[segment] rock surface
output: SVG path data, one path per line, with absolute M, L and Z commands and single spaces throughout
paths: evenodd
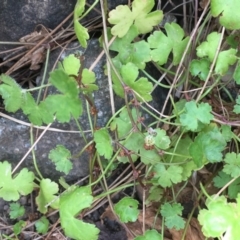
M 53 29 L 59 24 L 72 12 L 77 1 L 75 0 L 49 0 L 45 1 L 31 0 L 32 1 L 20 0 L 17 1 L 13 0 L 2 0 L 0 10 L 0 21 L 1 25 L 0 30 L 0 42 L 3 41 L 14 42 L 19 41 L 19 39 L 33 32 L 37 26 L 37 25 L 41 24 L 47 28 Z M 120 4 L 127 3 L 127 0 L 116 0 L 118 1 L 108 0 L 109 10 Z M 93 10 L 85 19 L 84 21 L 97 16 L 100 16 L 100 12 L 95 11 Z M 8 49 L 13 48 L 13 45 L 0 44 L 0 51 Z M 100 4 L 94 7 L 98 10 L 100 10 Z M 95 1 L 94 0 L 87 1 L 90 5 Z

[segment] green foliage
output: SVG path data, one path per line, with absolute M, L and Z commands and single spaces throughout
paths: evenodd
M 112 82 L 114 82 L 113 89 L 115 90 L 116 94 L 123 98 L 124 98 L 126 88 L 129 87 L 129 91 L 130 91 L 135 94 L 138 100 L 142 102 L 143 101 L 151 101 L 152 99 L 151 93 L 153 89 L 153 85 L 152 84 L 147 78 L 143 77 L 142 77 L 137 80 L 139 73 L 138 68 L 132 63 L 128 63 L 125 65 L 123 65 L 120 71 L 123 83 L 126 86 L 121 86 L 121 84 L 119 84 L 119 79 L 116 78 L 116 75 Z
M 209 73 L 210 67 L 210 63 L 208 59 L 204 58 L 203 59 L 197 60 L 196 59 L 192 61 L 191 60 L 190 67 L 190 71 L 193 76 L 198 76 L 201 80 L 205 81 Z
M 228 174 L 233 178 L 239 177 L 240 175 L 240 154 L 237 154 L 233 152 L 231 153 L 227 153 L 225 156 L 224 160 L 225 164 L 223 170 L 226 174 Z
M 63 172 L 66 174 L 68 174 L 72 168 L 72 163 L 69 159 L 71 158 L 71 154 L 70 151 L 63 146 L 61 145 L 57 145 L 56 148 L 51 150 L 48 156 L 55 164 L 56 166 L 56 170 Z
M 122 138 L 127 136 L 127 134 L 129 134 L 131 129 L 133 128 L 132 124 L 131 119 L 129 116 L 128 112 L 126 108 L 125 108 L 120 112 L 119 117 L 115 117 L 111 123 L 110 126 L 110 128 L 112 131 L 117 130 L 118 135 L 119 139 L 123 139 Z M 137 115 L 137 112 L 135 108 L 134 107 L 131 111 L 131 116 L 135 123 L 136 123 L 138 117 L 141 117 Z M 138 124 L 138 127 L 140 127 L 140 124 Z
M 2 162 L 0 162 L 0 174 L 1 178 L 0 187 L 0 197 L 4 199 L 6 201 L 16 201 L 20 198 L 20 194 L 23 195 L 27 195 L 32 192 L 34 187 L 34 183 L 33 181 L 35 177 L 33 173 L 28 171 L 25 167 L 19 173 L 12 176 L 11 172 L 12 168 L 10 163 L 6 161 Z
M 240 2 L 237 0 L 230 0 L 226 2 L 227 1 L 221 0 L 211 0 L 211 13 L 214 17 L 218 17 L 219 15 L 219 20 L 220 24 L 228 29 L 234 30 L 239 29 L 240 29 L 240 17 L 237 11 L 235 10 L 240 8 Z
M 158 186 L 152 186 L 149 191 L 149 194 L 147 199 L 146 200 L 146 205 L 150 204 L 152 202 L 160 202 L 161 198 L 162 199 L 164 192 L 163 188 L 162 188 Z
M 213 61 L 216 54 L 220 39 L 221 39 L 221 37 L 220 33 L 215 32 L 211 32 L 207 37 L 207 41 L 202 42 L 197 48 L 197 56 L 201 58 L 206 57 L 212 62 Z
M 11 219 L 16 219 L 23 216 L 25 212 L 25 208 L 18 203 L 11 203 L 10 206 L 10 210 L 9 214 Z
M 112 141 L 110 136 L 108 132 L 105 128 L 101 128 L 103 129 L 98 130 L 95 132 L 94 133 L 94 140 L 96 144 L 96 148 L 99 154 L 99 155 L 103 156 L 107 159 L 109 160 L 112 157 L 113 151 Z
M 240 112 L 240 95 L 238 95 L 238 98 L 236 100 L 236 104 L 234 106 L 233 112 L 236 112 L 234 113 L 239 114 Z
M 198 104 L 194 101 L 189 101 L 191 102 L 186 102 L 184 111 L 180 116 L 180 121 L 182 125 L 183 126 L 184 126 L 186 130 L 196 131 L 200 128 L 205 124 L 209 124 L 212 119 L 213 119 L 213 115 L 211 113 L 211 106 L 207 103 L 202 103 Z
M 162 65 L 166 63 L 168 59 L 170 53 L 172 50 L 173 56 L 173 64 L 176 65 L 180 62 L 189 40 L 189 36 L 183 39 L 184 35 L 184 31 L 183 30 L 178 24 L 174 23 L 168 24 L 170 23 L 166 23 L 165 26 L 164 25 L 167 35 L 167 37 L 163 32 L 159 31 L 156 31 L 148 38 L 149 46 L 154 49 L 151 52 L 152 59 L 160 65 Z
M 5 109 L 10 112 L 16 112 L 21 106 L 24 93 L 21 88 L 15 81 L 15 80 L 8 76 L 3 74 L 0 75 L 0 79 L 3 83 L 5 83 L 0 85 L 0 93 L 3 99 L 4 99 Z M 14 98 L 12 97 L 13 95 L 14 97 Z
M 48 207 L 45 206 L 49 203 L 51 207 L 55 209 L 58 209 L 59 207 L 59 198 L 54 194 L 58 193 L 59 189 L 57 184 L 49 179 L 42 179 L 40 183 L 40 190 L 38 195 L 36 199 L 36 203 L 38 206 L 38 210 L 42 213 L 44 214 L 47 213 Z
M 23 228 L 27 225 L 27 222 L 22 220 L 20 220 L 20 221 L 15 224 L 14 223 L 13 230 L 13 231 L 16 236 L 20 234 L 21 233 Z
M 205 163 L 209 162 L 213 163 L 222 161 L 222 152 L 225 148 L 226 146 L 226 142 L 224 137 L 216 126 L 212 129 L 208 130 L 205 132 L 200 132 L 194 140 L 194 141 L 190 146 L 189 152 L 192 157 L 194 162 L 198 167 L 202 167 Z
M 42 234 L 46 234 L 48 231 L 49 226 L 49 222 L 47 218 L 44 216 L 42 216 L 38 221 L 37 220 L 35 224 L 37 232 Z
M 228 237 L 228 239 L 238 239 L 239 235 L 239 231 L 240 225 L 239 221 L 240 207 L 240 195 L 238 195 L 236 203 L 228 203 L 225 196 L 219 196 L 212 199 L 206 201 L 207 208 L 200 211 L 198 218 L 199 221 L 202 226 L 202 231 L 206 237 L 220 237 L 224 232 Z
M 134 239 L 135 240 L 151 240 L 149 239 L 154 240 L 163 240 L 163 239 L 162 235 L 158 233 L 155 229 L 151 229 L 153 230 L 147 230 L 144 234 L 143 236 L 139 236 Z
M 138 201 L 130 197 L 123 197 L 118 203 L 114 205 L 114 209 L 117 214 L 122 222 L 126 223 L 129 222 L 135 222 L 137 219 L 139 214 L 138 205 Z
M 183 207 L 180 204 L 174 203 L 172 205 L 168 203 L 166 203 L 161 206 L 161 211 L 160 209 L 161 214 L 164 218 L 165 221 L 164 222 L 166 226 L 170 229 L 174 228 L 177 230 L 183 229 L 185 225 L 185 222 L 182 217 L 179 216 L 182 214 Z
M 174 182 L 174 184 L 178 183 L 182 181 L 182 172 L 183 170 L 181 166 L 176 165 L 172 165 L 168 167 L 167 167 L 161 163 L 158 163 L 153 166 L 154 180 L 155 178 L 158 182 L 158 184 L 164 188 L 172 186 Z
M 60 197 L 60 215 L 61 225 L 63 229 L 65 234 L 69 237 L 78 240 L 88 240 L 92 239 L 93 240 L 98 239 L 98 235 L 99 231 L 94 225 L 78 220 L 75 216 L 80 213 L 83 209 L 91 206 L 93 199 L 90 187 L 77 187 L 75 190 L 65 193 Z
M 222 171 L 220 171 L 217 176 L 213 179 L 214 185 L 216 187 L 221 188 L 225 186 L 227 184 L 232 180 L 232 177 L 224 172 Z M 237 196 L 240 190 L 240 178 L 237 178 L 234 182 L 229 185 L 227 189 L 227 194 L 230 199 L 234 199 L 238 197 Z
M 78 18 L 81 16 L 84 11 L 86 2 L 85 0 L 77 0 L 77 2 L 74 9 L 74 30 L 77 37 L 81 45 L 85 48 L 86 48 L 87 44 L 86 40 L 90 39 L 89 38 L 88 30 L 81 25 Z
M 138 36 L 138 32 L 136 27 L 132 25 L 126 35 L 122 38 L 117 38 L 110 47 L 110 51 L 111 50 L 119 53 L 118 54 L 114 59 L 117 60 L 123 64 L 128 64 L 126 63 L 130 62 L 134 64 L 140 69 L 144 69 L 146 64 L 145 63 L 150 61 L 151 59 L 151 52 L 149 44 L 144 40 L 139 41 L 137 42 L 133 42 L 136 37 Z
M 154 6 L 154 0 L 148 0 L 144 1 L 140 0 L 134 0 L 132 4 L 132 12 L 127 5 L 120 5 L 114 10 L 110 11 L 108 20 L 109 22 L 110 23 L 115 25 L 111 30 L 112 35 L 120 37 L 120 38 L 124 36 L 132 25 L 136 26 L 137 30 L 138 30 L 139 34 L 144 34 L 149 32 L 152 31 L 153 27 L 160 23 L 163 17 L 163 15 L 162 11 L 156 11 L 149 13 L 152 9 Z

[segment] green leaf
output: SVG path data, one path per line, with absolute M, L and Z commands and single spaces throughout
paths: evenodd
M 226 142 L 223 136 L 216 126 L 215 128 L 211 130 L 206 132 L 202 132 L 198 134 L 194 141 L 190 146 L 189 152 L 193 159 L 193 160 L 198 167 L 202 166 L 208 161 L 212 163 L 218 162 L 222 161 L 222 152 L 225 148 L 226 146 Z
M 165 219 L 165 225 L 170 229 L 174 228 L 177 230 L 183 229 L 185 225 L 185 222 L 182 217 L 179 216 L 183 214 L 182 213 L 183 207 L 178 203 L 173 203 L 172 205 L 168 203 L 166 203 L 161 206 L 161 211 L 160 209 L 161 214 Z
M 146 79 L 148 78 L 141 77 L 140 79 L 136 80 L 139 74 L 138 69 L 133 63 L 128 63 L 125 65 L 123 65 L 120 71 L 124 82 L 128 87 L 136 93 L 136 97 L 137 97 L 139 101 L 143 101 L 143 100 L 147 101 L 147 102 L 152 100 L 151 91 L 153 90 L 153 86 L 151 82 Z
M 158 182 L 160 186 L 161 186 L 164 188 L 172 186 L 174 182 L 174 184 L 178 183 L 182 181 L 182 177 L 181 175 L 183 170 L 181 166 L 173 165 L 167 167 L 161 163 L 158 163 L 153 166 L 154 179 L 157 179 Z
M 124 146 L 125 150 L 126 149 L 130 152 L 132 153 L 130 155 L 132 160 L 134 163 L 139 157 L 139 155 L 138 154 L 142 146 L 143 148 L 144 144 L 144 139 L 143 135 L 139 132 L 133 132 L 124 140 L 119 142 Z M 121 154 L 117 157 L 119 161 L 124 163 L 129 162 L 129 157 Z M 122 151 L 124 152 L 123 149 Z M 141 160 L 142 162 L 142 157 Z
M 1 178 L 0 185 L 0 197 L 1 197 L 6 201 L 16 201 L 20 198 L 20 194 L 25 196 L 32 192 L 34 187 L 34 182 L 33 182 L 35 177 L 33 172 L 29 172 L 26 168 L 24 168 L 17 174 L 12 177 L 11 173 L 12 169 L 11 165 L 6 161 L 2 162 L 0 162 L 0 174 Z
M 153 202 L 160 202 L 160 201 L 163 197 L 164 193 L 164 189 L 158 186 L 151 186 L 150 191 L 149 189 L 149 194 L 146 200 L 146 205 L 148 205 L 152 203 Z
M 139 236 L 133 239 L 136 240 L 163 240 L 163 236 L 160 234 L 154 229 L 150 230 L 145 231 L 145 232 L 143 236 Z
M 179 141 L 177 138 L 177 143 L 176 145 L 174 141 L 172 144 L 173 146 L 172 148 L 168 150 L 168 152 L 176 154 L 177 155 L 170 155 L 166 156 L 166 162 L 171 163 L 181 163 L 181 166 L 183 170 L 181 176 L 182 174 L 182 180 L 185 181 L 191 176 L 193 171 L 197 170 L 199 167 L 193 162 L 195 161 L 186 161 L 191 158 L 190 157 L 189 149 L 191 145 L 193 142 L 189 136 L 187 134 L 185 137 L 180 139 Z
M 236 61 L 237 60 L 237 56 L 236 55 L 237 51 L 238 50 L 230 48 L 232 49 L 224 50 L 226 51 L 221 51 L 218 56 L 215 68 L 215 72 L 218 74 L 222 75 L 222 76 L 226 74 L 229 68 L 229 65 L 233 65 Z
M 78 95 L 78 89 L 77 82 L 71 77 L 62 69 L 57 69 L 50 73 L 50 77 L 49 80 L 61 93 L 70 95 L 72 97 L 77 97 Z
M 165 27 L 169 40 L 171 40 L 173 45 L 172 54 L 173 52 L 173 65 L 175 65 L 179 64 L 182 58 L 184 52 L 189 41 L 189 37 L 184 38 L 184 34 L 185 36 L 183 29 L 177 24 L 173 22 L 171 23 L 166 23 L 164 27 Z
M 236 104 L 234 106 L 233 112 L 236 112 L 234 113 L 239 114 L 240 112 L 240 95 L 238 95 L 238 98 L 236 100 Z
M 235 69 L 233 76 L 233 78 L 237 84 L 240 84 L 240 64 L 238 63 L 237 67 Z
M 56 117 L 58 121 L 62 123 L 70 121 L 71 117 L 78 118 L 82 113 L 82 104 L 81 100 L 77 97 L 73 97 L 68 95 L 63 95 L 57 94 L 55 95 L 50 95 L 45 99 L 44 103 L 48 108 L 49 113 L 54 114 L 56 114 Z
M 186 102 L 185 107 L 185 112 L 180 115 L 180 121 L 182 125 L 183 126 L 188 130 L 194 131 L 198 130 L 199 125 L 200 123 L 205 124 L 209 124 L 212 119 L 213 119 L 213 115 L 211 113 L 212 108 L 211 107 L 208 103 L 202 103 L 198 104 L 194 101 L 189 101 L 191 102 Z
M 63 61 L 62 62 L 63 67 L 66 74 L 69 75 L 73 75 L 77 76 L 81 65 L 80 60 L 73 54 L 68 55 L 70 56 L 65 57 Z
M 16 219 L 23 216 L 25 212 L 25 210 L 23 206 L 22 206 L 18 203 L 10 203 L 10 210 L 9 214 L 11 219 Z
M 80 89 L 85 93 L 86 93 L 98 90 L 98 86 L 94 84 L 96 80 L 95 73 L 87 69 L 83 69 L 82 76 L 82 81 L 83 87 Z
M 130 197 L 123 197 L 116 205 L 115 203 L 114 209 L 116 213 L 120 218 L 121 221 L 125 223 L 130 222 L 135 222 L 137 219 L 139 214 L 138 205 L 138 201 Z
M 109 17 L 108 19 L 109 23 L 110 23 L 115 25 L 111 30 L 112 35 L 117 36 L 121 38 L 122 37 L 127 33 L 129 29 L 133 24 L 137 27 L 138 31 L 140 34 L 144 34 L 151 31 L 155 25 L 159 24 L 163 17 L 163 15 L 162 11 L 156 11 L 149 13 L 152 9 L 154 6 L 154 0 L 148 0 L 144 1 L 140 0 L 134 0 L 132 4 L 132 12 L 127 5 L 121 5 L 117 6 L 117 8 L 109 12 Z
M 227 174 L 222 171 L 220 171 L 217 176 L 213 179 L 214 185 L 216 187 L 221 188 L 225 186 L 227 184 L 232 180 L 232 178 L 231 176 Z M 235 181 L 228 186 L 227 193 L 230 199 L 236 199 L 238 194 L 240 191 L 240 178 L 237 178 Z
M 159 31 L 155 31 L 148 39 L 148 43 L 150 44 L 150 48 L 152 48 L 151 54 L 153 61 L 158 62 L 160 66 L 161 65 L 165 64 L 167 62 L 169 55 L 172 50 L 173 54 L 173 64 L 176 65 L 180 62 L 189 40 L 189 36 L 183 39 L 184 35 L 184 31 L 183 30 L 178 24 L 174 23 L 167 23 L 166 22 L 165 27 L 167 33 L 167 37 L 163 32 Z
M 15 81 L 14 79 L 4 74 L 2 74 L 0 75 L 0 79 L 3 83 L 0 86 L 0 93 L 2 97 L 4 100 L 5 109 L 9 112 L 15 112 L 19 109 L 20 109 L 22 104 L 22 100 L 24 92 L 21 88 Z
M 151 60 L 149 44 L 144 40 L 136 42 L 132 41 L 138 36 L 138 32 L 135 26 L 132 26 L 127 33 L 123 38 L 117 38 L 110 47 L 110 50 L 118 52 L 118 54 L 114 59 L 120 60 L 119 61 L 123 64 L 128 64 L 126 63 L 131 62 L 134 64 L 140 69 L 144 69 L 146 64 L 146 62 L 148 62 Z
M 127 108 L 122 108 L 124 109 L 120 112 L 119 117 L 115 117 L 111 123 L 110 126 L 110 128 L 112 131 L 116 130 L 118 134 L 118 138 L 121 139 L 124 137 L 126 137 L 130 132 L 133 127 L 132 124 L 130 117 L 128 113 Z M 131 116 L 134 122 L 136 122 L 138 117 L 137 113 L 136 108 L 133 108 L 131 111 Z M 139 118 L 141 116 L 140 114 Z M 140 127 L 140 125 L 137 126 Z
M 233 178 L 239 177 L 240 175 L 240 154 L 237 154 L 233 152 L 231 153 L 227 153 L 225 156 L 224 160 L 225 164 L 223 170 L 226 174 L 228 174 Z
M 38 210 L 42 213 L 44 214 L 47 213 L 48 209 L 49 208 L 45 206 L 49 203 L 51 207 L 55 209 L 58 209 L 59 207 L 59 198 L 55 195 L 54 194 L 58 193 L 59 189 L 57 184 L 49 179 L 42 179 L 40 182 L 40 190 L 38 195 L 36 198 L 36 202 L 38 206 Z
M 38 233 L 45 234 L 48 232 L 49 224 L 49 223 L 48 219 L 44 216 L 42 216 L 39 220 L 35 222 L 36 229 Z
M 87 28 L 83 27 L 79 22 L 78 18 L 81 16 L 84 11 L 86 2 L 85 0 L 77 0 L 77 2 L 74 9 L 74 30 L 79 41 L 82 47 L 86 48 L 87 44 L 87 40 L 89 39 L 89 36 Z
M 162 32 L 160 31 L 153 31 L 155 32 L 148 37 L 148 42 L 150 46 L 153 50 L 152 49 L 151 54 L 152 60 L 156 62 L 160 65 L 167 63 L 168 58 L 171 51 L 172 51 L 173 45 L 172 41 Z
M 231 140 L 233 137 L 233 133 L 231 129 L 231 126 L 227 125 L 222 125 L 221 127 L 221 131 L 223 136 L 227 142 L 231 141 Z
M 70 151 L 63 146 L 61 145 L 57 145 L 56 148 L 51 150 L 48 156 L 55 164 L 56 168 L 56 170 L 63 172 L 66 174 L 68 174 L 72 168 L 72 163 L 69 159 L 71 158 L 71 154 Z
M 237 9 L 240 9 L 240 2 L 237 0 L 227 0 L 229 1 L 221 0 L 211 0 L 211 5 L 210 10 L 211 8 L 211 14 L 215 17 L 219 17 L 220 24 L 230 30 L 240 29 L 240 17 L 238 13 Z
M 96 148 L 99 154 L 99 155 L 103 156 L 107 159 L 109 160 L 112 156 L 113 152 L 112 140 L 107 130 L 108 129 L 103 128 L 99 130 L 98 129 L 95 133 L 94 131 L 94 140 L 96 144 Z
M 201 80 L 205 81 L 209 73 L 210 67 L 210 63 L 208 59 L 202 58 L 204 59 L 197 60 L 195 59 L 191 61 L 190 66 L 190 71 L 193 77 L 194 76 L 198 76 Z
M 22 220 L 20 220 L 20 221 L 15 224 L 14 223 L 13 230 L 13 231 L 16 236 L 20 234 L 21 233 L 23 228 L 26 226 L 27 226 L 27 222 Z
M 22 109 L 24 113 L 24 114 L 28 115 L 29 121 L 33 124 L 39 126 L 41 126 L 43 122 L 47 124 L 53 122 L 53 114 L 49 111 L 48 110 L 47 106 L 46 106 L 44 101 L 42 101 L 38 106 L 36 103 L 34 99 L 30 93 L 29 92 L 25 94 L 24 100 L 22 105 Z
M 228 203 L 225 196 L 218 196 L 211 200 L 207 200 L 207 209 L 200 210 L 198 217 L 198 219 L 202 227 L 203 234 L 207 237 L 221 237 L 224 233 L 228 235 L 228 239 L 238 239 L 239 235 L 239 230 L 240 226 L 239 221 L 239 195 L 238 200 L 237 206 L 235 203 Z
M 91 192 L 91 187 L 77 187 L 74 191 L 63 194 L 60 199 L 60 215 L 61 225 L 64 231 L 65 235 L 71 238 L 78 240 L 97 240 L 99 231 L 94 225 L 88 223 L 84 223 L 84 222 L 74 217 L 80 213 L 83 209 L 91 206 L 93 199 Z
M 211 32 L 207 37 L 207 41 L 202 42 L 197 48 L 197 56 L 201 58 L 207 56 L 211 62 L 214 60 L 215 55 L 217 51 L 217 48 L 219 44 L 219 42 L 221 38 L 221 34 L 216 32 Z

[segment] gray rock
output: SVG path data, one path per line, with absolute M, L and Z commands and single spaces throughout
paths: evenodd
M 52 0 L 42 1 L 34 0 L 30 1 L 22 0 L 14 1 L 16 0 L 2 0 L 0 10 L 0 21 L 1 25 L 0 30 L 0 41 L 16 42 L 21 38 L 31 33 L 36 29 L 37 25 L 41 24 L 47 28 L 53 29 L 59 24 L 72 12 L 77 1 L 75 0 Z M 110 10 L 120 4 L 126 4 L 128 0 L 120 0 L 116 1 L 108 0 L 108 6 Z M 85 21 L 89 20 L 97 16 L 101 16 L 99 12 L 93 10 L 84 20 Z M 0 44 L 0 51 L 9 49 L 14 47 L 12 46 L 14 45 Z M 99 4 L 95 6 L 95 9 L 100 10 L 100 6 Z M 92 4 L 95 0 L 91 0 L 87 3 Z

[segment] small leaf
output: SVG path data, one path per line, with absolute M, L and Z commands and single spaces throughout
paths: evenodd
M 81 65 L 80 61 L 77 57 L 76 58 L 74 54 L 70 54 L 69 56 L 65 57 L 63 61 L 62 62 L 63 67 L 65 72 L 66 72 L 67 75 L 73 75 L 77 76 Z
M 211 0 L 211 5 L 210 10 L 211 8 L 211 14 L 215 17 L 219 17 L 220 24 L 228 29 L 233 30 L 240 29 L 240 17 L 238 13 L 237 9 L 240 9 L 240 2 L 237 0 L 231 0 L 227 1 L 223 0 Z
M 225 156 L 224 160 L 225 164 L 223 169 L 223 173 L 224 172 L 229 175 L 233 178 L 239 177 L 240 175 L 240 154 L 237 154 L 233 152 L 231 153 L 227 153 Z
M 144 235 L 143 236 L 139 236 L 133 239 L 136 240 L 163 240 L 163 239 L 162 235 L 158 233 L 155 229 L 151 229 L 153 230 L 149 230 L 145 231 Z
M 121 139 L 129 134 L 131 129 L 133 128 L 131 120 L 132 117 L 133 121 L 136 122 L 138 117 L 137 113 L 136 108 L 133 108 L 131 111 L 131 118 L 130 119 L 130 117 L 126 108 L 122 108 L 124 109 L 120 112 L 119 117 L 115 117 L 111 123 L 110 128 L 112 131 L 117 130 L 118 136 Z M 138 127 L 140 127 L 139 125 Z
M 105 128 L 101 128 L 103 129 L 97 130 L 94 134 L 94 140 L 96 144 L 97 152 L 98 150 L 99 155 L 103 156 L 107 159 L 109 160 L 112 156 L 113 152 L 112 141 L 110 136 L 108 132 Z
M 28 171 L 25 167 L 19 173 L 12 177 L 11 173 L 12 169 L 10 164 L 6 161 L 3 162 L 0 162 L 0 174 L 1 178 L 0 185 L 0 197 L 1 197 L 6 201 L 16 201 L 20 198 L 20 194 L 25 196 L 32 192 L 34 187 L 34 182 L 33 182 L 35 177 L 33 173 Z
M 56 170 L 63 172 L 66 174 L 68 174 L 72 168 L 72 163 L 69 159 L 71 158 L 71 154 L 70 151 L 63 146 L 61 145 L 57 145 L 56 148 L 51 150 L 48 156 L 55 164 L 56 166 Z
M 83 87 L 80 89 L 84 91 L 84 93 L 90 92 L 98 90 L 98 86 L 94 84 L 93 84 L 96 80 L 95 73 L 87 69 L 83 69 L 82 76 L 82 81 Z
M 213 119 L 213 115 L 211 113 L 211 106 L 207 103 L 201 103 L 197 105 L 196 102 L 192 101 L 190 102 L 186 102 L 185 107 L 185 112 L 180 115 L 180 121 L 182 125 L 186 128 L 186 130 L 196 131 L 198 128 L 200 123 L 207 124 L 209 124 L 212 119 Z
M 98 238 L 99 229 L 92 224 L 86 223 L 82 221 L 77 219 L 75 216 L 80 213 L 83 209 L 91 206 L 93 199 L 91 193 L 91 189 L 88 187 L 77 187 L 74 191 L 68 192 L 63 194 L 60 198 L 60 215 L 61 225 L 66 235 L 67 236 L 73 239 L 80 240 L 97 240 Z
M 11 220 L 12 219 L 16 219 L 23 216 L 25 212 L 25 210 L 23 206 L 22 206 L 18 203 L 11 203 L 10 206 L 10 212 L 9 212 Z
M 120 217 L 120 220 L 125 223 L 130 222 L 134 222 L 136 221 L 139 214 L 138 205 L 138 201 L 130 197 L 123 197 L 116 205 L 115 203 L 114 209 L 119 217 Z
M 21 108 L 23 96 L 23 92 L 21 88 L 15 81 L 15 80 L 8 76 L 4 74 L 1 74 L 0 76 L 0 80 L 4 83 L 0 84 L 0 93 L 2 97 L 4 100 L 5 109 L 9 112 L 15 112 L 19 109 Z
M 222 76 L 226 74 L 229 68 L 229 65 L 233 65 L 236 61 L 237 59 L 237 55 L 236 57 L 237 50 L 230 48 L 232 49 L 224 50 L 226 51 L 221 51 L 218 56 L 215 68 L 215 72 L 218 74 L 222 75 Z
M 182 171 L 182 167 L 176 165 L 172 165 L 168 167 L 164 166 L 162 163 L 158 163 L 154 165 L 153 170 L 154 175 L 154 179 L 157 179 L 158 182 L 160 186 L 161 186 L 164 188 L 172 186 L 174 182 L 174 184 L 178 183 L 182 181 L 182 175 L 181 177 Z
M 222 152 L 225 148 L 226 147 L 226 143 L 225 139 L 216 126 L 215 128 L 209 131 L 205 132 L 200 132 L 193 142 L 190 146 L 189 150 L 190 154 L 192 157 L 195 164 L 199 167 L 203 166 L 208 161 L 213 163 L 222 161 Z
M 233 78 L 237 84 L 240 84 L 240 65 L 239 63 L 235 69 L 234 73 Z
M 74 9 L 74 30 L 80 43 L 82 47 L 86 48 L 87 44 L 86 40 L 90 39 L 89 38 L 89 36 L 87 28 L 83 27 L 79 22 L 78 18 L 81 16 L 84 11 L 86 2 L 85 0 L 77 0 L 77 2 Z
M 59 198 L 55 195 L 54 194 L 58 193 L 59 189 L 57 184 L 49 179 L 42 179 L 40 183 L 40 190 L 38 195 L 36 199 L 36 202 L 38 206 L 38 210 L 42 213 L 44 214 L 46 213 L 48 209 L 46 206 L 47 204 L 51 203 L 50 206 L 55 209 L 58 209 L 59 207 Z
M 215 55 L 217 51 L 217 48 L 219 44 L 221 37 L 220 33 L 215 32 L 211 32 L 207 37 L 207 41 L 202 42 L 197 48 L 197 56 L 202 58 L 207 56 L 211 62 L 214 60 Z
M 195 59 L 191 61 L 190 66 L 190 71 L 193 77 L 194 76 L 198 76 L 201 80 L 205 81 L 209 73 L 210 69 L 210 63 L 208 59 L 202 58 L 204 59 L 197 60 Z
M 234 113 L 239 114 L 240 112 L 240 95 L 238 95 L 238 98 L 236 100 L 236 104 L 234 106 L 233 112 L 236 112 Z
M 47 106 L 46 106 L 44 101 L 42 101 L 38 106 L 36 103 L 34 99 L 30 93 L 29 92 L 25 94 L 24 100 L 22 105 L 22 109 L 24 113 L 24 114 L 28 115 L 28 117 L 31 123 L 37 126 L 41 126 L 43 122 L 44 123 L 48 124 L 52 122 L 53 122 L 53 114 L 49 111 L 48 110 Z
M 146 101 L 150 101 L 152 100 L 151 91 L 153 90 L 153 86 L 151 82 L 146 79 L 148 78 L 141 77 L 140 79 L 136 80 L 139 74 L 138 69 L 134 64 L 129 62 L 125 65 L 123 65 L 120 71 L 123 78 L 124 83 L 128 86 L 136 93 L 137 93 L 136 96 L 140 102 L 141 101 L 145 100 Z
M 40 219 L 35 222 L 36 229 L 38 233 L 45 234 L 48 232 L 49 224 L 49 223 L 48 219 L 44 216 L 43 215 Z
M 177 230 L 183 229 L 185 225 L 185 222 L 182 217 L 179 216 L 183 214 L 182 213 L 183 207 L 178 203 L 173 203 L 172 205 L 168 203 L 166 203 L 161 206 L 161 214 L 165 219 L 165 225 L 170 229 L 174 228 Z
M 117 8 L 111 11 L 110 11 L 108 20 L 110 23 L 115 25 L 111 30 L 112 35 L 117 36 L 120 38 L 124 36 L 128 31 L 130 27 L 134 24 L 138 30 L 139 33 L 142 34 L 152 31 L 153 27 L 160 23 L 163 17 L 163 15 L 162 11 L 156 11 L 149 13 L 152 9 L 154 6 L 154 0 L 149 0 L 145 1 L 139 0 L 134 0 L 132 4 L 132 12 L 127 5 L 121 5 L 117 6 Z
M 22 220 L 20 220 L 20 221 L 15 224 L 14 223 L 13 230 L 13 231 L 16 236 L 20 234 L 21 233 L 23 228 L 26 226 L 27 226 L 27 222 Z

